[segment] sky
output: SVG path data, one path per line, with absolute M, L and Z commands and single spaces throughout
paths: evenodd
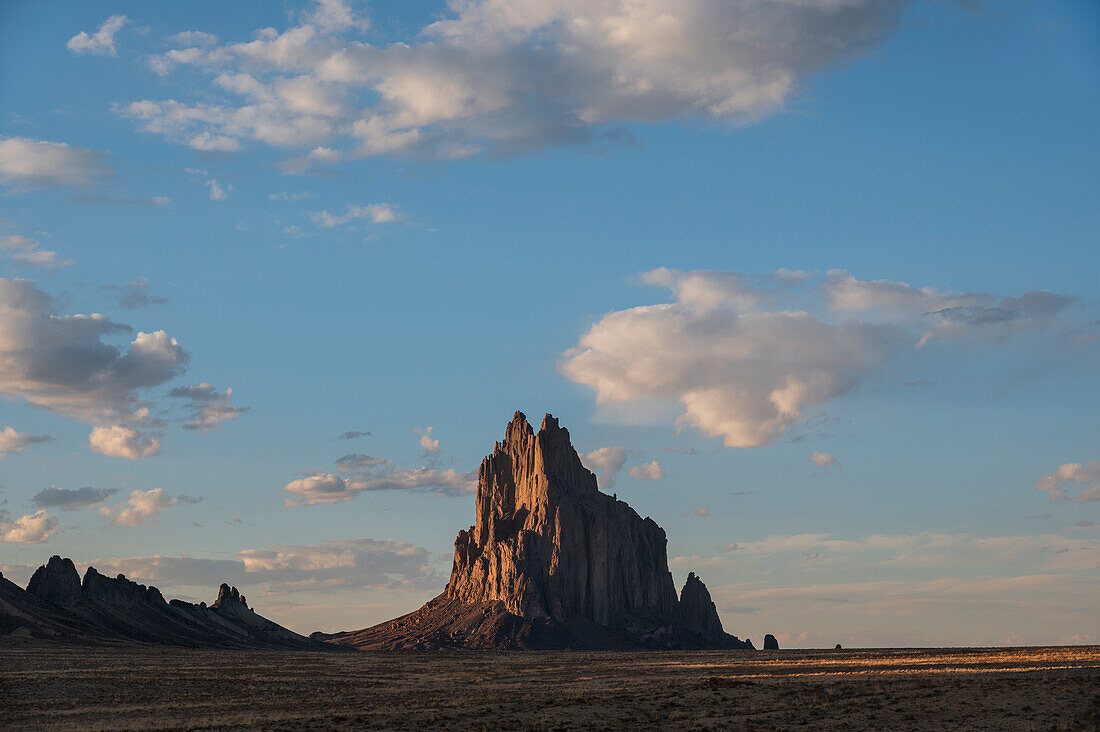
M 451 2 L 105 2 L 0 2 L 0 571 L 20 584 L 53 553 L 158 586 L 168 596 L 211 602 L 221 581 L 237 585 L 259 612 L 300 632 L 358 629 L 415 609 L 445 586 L 457 531 L 472 524 L 476 469 L 515 412 L 557 415 L 602 486 L 665 528 L 676 586 L 693 570 L 708 584 L 728 632 L 757 641 L 772 632 L 783 647 L 980 645 L 1100 643 L 1100 175 L 1100 9 L 1092 2 L 876 0 L 455 0 Z

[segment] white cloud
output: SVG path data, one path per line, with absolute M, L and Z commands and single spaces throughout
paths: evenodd
M 656 481 L 664 478 L 665 474 L 658 461 L 656 460 L 631 467 L 628 472 L 631 477 L 637 480 L 650 481 Z
M 1065 308 L 1075 302 L 1074 298 L 1043 291 L 1032 291 L 1017 297 L 997 297 L 982 293 L 944 293 L 931 288 L 915 288 L 905 283 L 885 280 L 860 281 L 843 271 L 830 271 L 825 279 L 824 294 L 831 309 L 838 312 L 866 314 L 890 320 L 904 320 L 920 316 L 930 325 L 916 345 L 921 348 L 934 338 L 959 338 L 977 335 L 1002 340 L 1016 331 L 1046 326 Z
M 410 152 L 445 158 L 465 157 L 483 150 L 508 154 L 555 145 L 611 141 L 623 138 L 621 125 L 693 118 L 728 125 L 750 122 L 782 109 L 810 75 L 872 47 L 894 29 L 907 0 L 846 0 L 839 2 L 754 0 L 732 3 L 715 0 L 585 0 L 475 0 L 451 3 L 443 16 L 406 41 L 377 47 L 345 36 L 368 27 L 345 3 L 323 0 L 296 25 L 281 32 L 272 27 L 256 30 L 251 41 L 213 46 L 205 35 L 176 39 L 195 45 L 150 58 L 150 67 L 162 74 L 181 64 L 212 67 L 227 74 L 247 74 L 257 81 L 247 89 L 218 87 L 240 97 L 215 109 L 201 104 L 143 101 L 145 129 L 183 142 L 202 131 L 235 139 L 249 138 L 280 146 L 344 145 L 358 156 Z M 299 85 L 304 93 L 278 93 L 278 84 Z
M 1050 325 L 1073 299 L 1049 293 L 1029 293 L 1018 298 L 981 295 L 948 296 L 887 281 L 861 282 L 840 271 L 829 272 L 822 282 L 812 277 L 790 277 L 788 272 L 756 277 L 730 272 L 681 272 L 662 269 L 642 274 L 642 282 L 669 288 L 675 301 L 611 312 L 599 319 L 563 357 L 558 369 L 569 379 L 594 388 L 599 405 L 680 403 L 680 423 L 694 426 L 707 436 L 721 436 L 725 447 L 760 447 L 768 444 L 879 369 L 885 358 L 908 342 L 920 345 L 932 336 L 1004 339 L 1016 331 Z M 863 320 L 853 317 L 871 310 L 877 313 Z M 929 316 L 936 321 L 928 331 Z
M 74 53 L 83 54 L 91 54 L 117 56 L 117 50 L 114 37 L 121 28 L 129 22 L 125 15 L 112 15 L 104 21 L 94 33 L 90 35 L 86 32 L 82 31 L 70 39 L 67 44 L 67 48 Z
M 178 46 L 209 46 L 218 43 L 218 38 L 216 35 L 201 31 L 184 31 L 174 35 L 167 40 Z
M 330 473 L 320 473 L 292 481 L 284 486 L 284 490 L 298 497 L 285 499 L 284 506 L 288 507 L 342 502 L 350 500 L 365 492 L 384 490 L 407 490 L 429 492 L 444 496 L 468 495 L 476 491 L 476 472 L 459 473 L 453 469 L 440 470 L 436 468 L 424 467 L 413 469 L 396 469 L 392 462 L 384 459 L 375 459 L 374 464 L 365 465 L 361 470 L 350 474 L 346 478 Z
M 163 489 L 157 488 L 146 491 L 135 490 L 131 492 L 127 498 L 125 506 L 105 507 L 100 509 L 100 514 L 112 524 L 134 527 L 144 525 L 146 520 L 162 513 L 181 502 L 188 503 L 197 500 L 184 497 L 172 498 Z
M 207 431 L 218 429 L 221 423 L 235 418 L 248 411 L 249 407 L 237 407 L 232 404 L 232 389 L 228 388 L 223 392 L 218 392 L 213 385 L 203 382 L 196 386 L 174 388 L 170 393 L 171 397 L 189 400 L 187 406 L 191 411 L 191 418 L 183 425 L 185 429 Z
M 223 201 L 227 199 L 227 194 L 226 189 L 221 186 L 216 179 L 212 179 L 206 182 L 209 189 L 209 194 L 208 196 L 211 201 Z M 229 186 L 229 190 L 231 190 L 232 186 Z
M 435 467 L 439 453 L 438 440 L 432 439 L 430 429 L 421 431 L 421 447 L 430 458 L 431 465 L 413 469 L 397 468 L 391 460 L 354 452 L 337 459 L 335 472 L 313 471 L 304 477 L 290 482 L 283 487 L 285 491 L 295 495 L 285 500 L 284 507 L 344 502 L 357 497 L 362 493 L 384 490 L 403 490 L 434 493 L 441 496 L 460 496 L 475 493 L 477 484 L 477 471 L 463 472 Z M 370 434 L 354 432 L 345 434 Z
M 103 162 L 105 156 L 101 153 L 61 143 L 18 137 L 0 137 L 0 181 L 9 186 L 19 188 L 35 188 L 45 186 L 87 186 L 100 182 L 114 172 Z
M 826 452 L 820 451 L 813 451 L 810 455 L 809 462 L 814 465 L 821 468 L 827 468 L 835 466 L 840 467 L 834 456 Z
M 31 435 L 20 433 L 10 426 L 5 426 L 0 432 L 0 460 L 2 460 L 7 453 L 22 453 L 27 451 L 31 445 L 42 443 L 54 439 L 48 435 Z
M 213 135 L 207 132 L 203 132 L 189 139 L 188 146 L 193 149 L 202 152 L 238 152 L 242 147 L 238 139 L 221 135 Z M 211 195 L 211 200 L 224 200 L 224 193 L 220 199 L 213 196 L 215 187 L 221 190 L 216 181 L 210 181 Z
M 1047 493 L 1051 501 L 1089 502 L 1100 501 L 1100 459 L 1086 464 L 1074 463 L 1060 465 L 1055 472 L 1040 479 L 1036 486 L 1038 491 Z M 1072 495 L 1068 494 L 1065 489 L 1069 483 L 1091 486 Z
M 44 510 L 40 510 L 32 514 L 25 515 L 11 522 L 0 520 L 0 541 L 14 543 L 41 543 L 50 538 L 58 530 L 58 520 Z
M 177 341 L 162 331 L 137 333 L 125 350 L 103 340 L 133 330 L 101 314 L 60 315 L 56 312 L 54 300 L 28 280 L 0 278 L 0 394 L 22 398 L 30 404 L 98 425 L 144 424 L 149 421 L 147 406 L 138 399 L 138 391 L 158 385 L 184 372 L 189 356 Z
M 594 472 L 599 473 L 599 482 L 604 490 L 609 489 L 615 485 L 617 474 L 623 466 L 627 458 L 627 452 L 624 447 L 608 446 L 587 453 L 581 458 L 584 465 Z
M 701 507 L 694 510 L 694 515 L 698 517 L 710 517 L 710 509 L 705 507 Z
M 373 224 L 391 223 L 401 220 L 403 217 L 398 207 L 387 203 L 378 203 L 359 206 L 349 206 L 344 214 L 336 215 L 330 214 L 326 209 L 309 215 L 315 225 L 324 228 L 332 228 L 345 225 L 353 220 L 359 219 L 366 220 Z
M 420 447 L 425 456 L 437 456 L 440 451 L 439 439 L 433 439 L 432 435 L 434 428 L 429 426 L 423 430 L 418 429 L 413 430 L 420 435 L 419 442 Z
M 161 450 L 161 442 L 157 434 L 144 432 L 122 425 L 94 426 L 89 436 L 89 447 L 91 451 L 110 457 L 119 457 L 134 460 L 160 455 Z
M 25 267 L 36 267 L 53 270 L 73 265 L 73 260 L 59 256 L 58 252 L 42 249 L 38 241 L 21 235 L 0 235 L 0 251 L 8 256 L 15 265 Z

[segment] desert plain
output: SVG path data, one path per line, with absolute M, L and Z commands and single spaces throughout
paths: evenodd
M 1100 730 L 1100 647 L 644 652 L 513 652 L 491 651 L 310 652 L 242 651 L 134 646 L 97 647 L 42 643 L 0 646 L 0 696 L 4 729 L 195 729 L 256 727 L 270 729 L 367 728 L 430 729 L 731 729 Z

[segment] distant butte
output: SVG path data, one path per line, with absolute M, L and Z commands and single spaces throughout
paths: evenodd
M 702 581 L 692 572 L 678 598 L 668 566 L 665 533 L 651 518 L 641 518 L 629 505 L 599 491 L 595 475 L 583 466 L 565 428 L 548 413 L 536 435 L 524 414 L 517 412 L 491 455 L 483 460 L 479 472 L 474 526 L 457 534 L 451 579 L 443 593 L 413 613 L 363 630 L 331 634 L 315 633 L 312 638 L 360 649 L 432 648 L 567 649 L 752 649 L 752 642 L 725 633 L 711 597 Z

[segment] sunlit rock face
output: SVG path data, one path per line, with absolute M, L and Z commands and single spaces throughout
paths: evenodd
M 445 596 L 468 603 L 500 601 L 509 612 L 524 618 L 552 618 L 561 622 L 579 616 L 607 626 L 623 613 L 649 612 L 670 615 L 676 611 L 677 597 L 667 564 L 665 532 L 649 518 L 643 519 L 625 503 L 598 491 L 596 477 L 582 465 L 566 431 L 548 414 L 535 434 L 522 413 L 517 412 L 506 430 L 505 438 L 480 465 L 475 525 L 457 537 L 452 574 Z
M 444 592 L 414 612 L 362 630 L 310 636 L 317 640 L 369 650 L 407 648 L 608 649 L 657 648 L 670 649 L 752 649 L 752 643 L 724 633 L 714 605 L 702 581 L 692 573 L 678 599 L 667 562 L 665 533 L 651 518 L 642 518 L 625 503 L 598 491 L 596 476 L 583 466 L 567 432 L 552 415 L 546 415 L 537 434 L 519 411 L 505 429 L 505 437 L 480 464 L 474 526 L 458 533 L 451 576 Z

